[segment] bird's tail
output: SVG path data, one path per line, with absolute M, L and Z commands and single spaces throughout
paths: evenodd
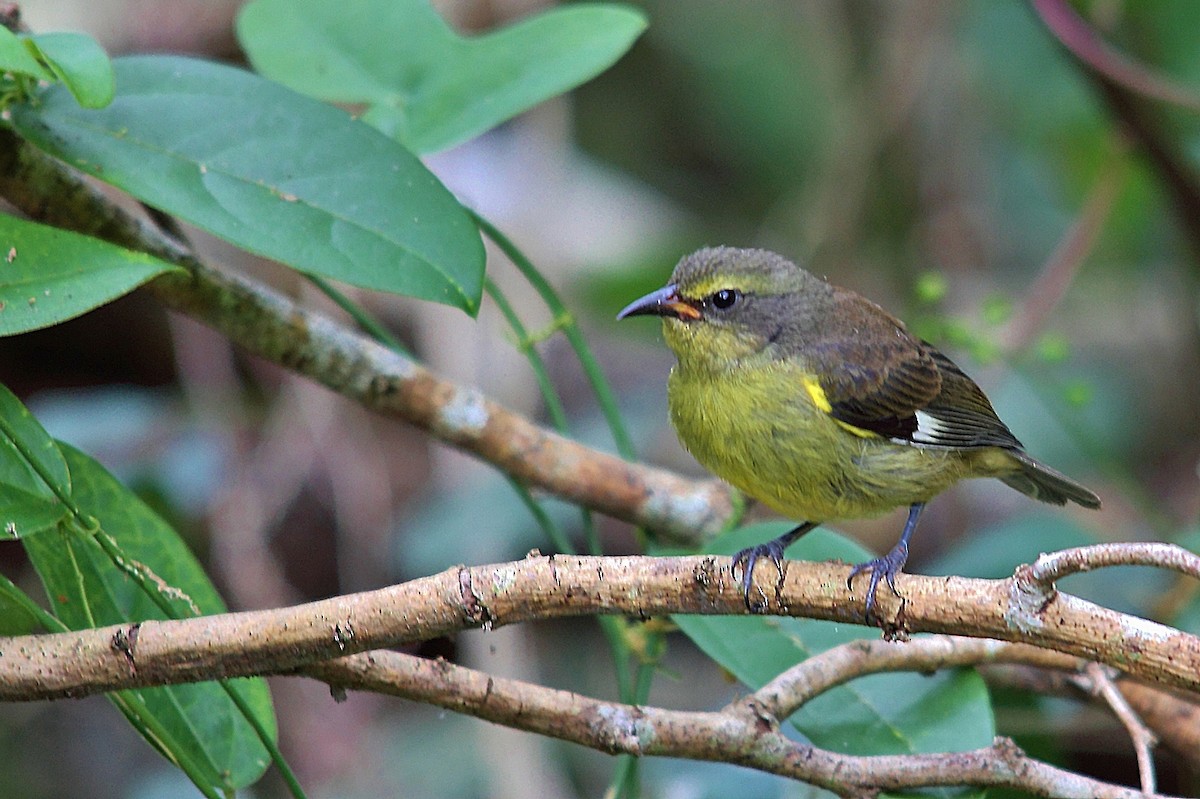
M 1019 467 L 1016 471 L 999 477 L 1003 482 L 1020 492 L 1032 498 L 1045 502 L 1064 506 L 1068 500 L 1086 508 L 1098 509 L 1102 506 L 1098 496 L 1090 490 L 1059 472 L 1039 462 L 1022 451 L 1010 449 L 1009 453 Z

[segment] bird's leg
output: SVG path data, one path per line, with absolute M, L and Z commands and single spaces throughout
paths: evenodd
M 895 596 L 902 598 L 896 589 L 894 583 L 895 575 L 901 572 L 907 560 L 908 554 L 908 542 L 916 528 L 920 516 L 925 506 L 924 501 L 911 504 L 906 524 L 899 541 L 886 555 L 855 566 L 851 571 L 847 581 L 848 588 L 852 586 L 853 579 L 861 573 L 869 571 L 871 575 L 866 597 L 866 618 L 868 622 L 876 618 L 874 612 L 877 588 L 881 579 L 885 580 Z
M 741 550 L 734 555 L 731 572 L 735 578 L 738 569 L 742 569 L 742 584 L 744 597 L 747 608 L 753 612 L 756 608 L 750 599 L 753 572 L 756 564 L 762 557 L 769 557 L 782 577 L 784 554 L 786 548 L 808 532 L 818 526 L 819 522 L 804 522 L 787 533 L 771 541 Z

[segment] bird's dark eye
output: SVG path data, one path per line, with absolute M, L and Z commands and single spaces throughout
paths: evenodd
M 710 300 L 713 306 L 719 309 L 727 309 L 736 303 L 741 296 L 741 293 L 735 289 L 722 289 L 711 295 Z

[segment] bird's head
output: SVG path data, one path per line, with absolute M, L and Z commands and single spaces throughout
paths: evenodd
M 683 258 L 674 269 L 668 285 L 629 304 L 618 315 L 618 320 L 637 315 L 657 315 L 663 317 L 664 338 L 683 366 L 717 372 L 764 353 L 783 339 L 790 339 L 807 325 L 812 309 L 831 295 L 832 287 L 786 259 L 769 251 L 720 247 L 700 250 Z

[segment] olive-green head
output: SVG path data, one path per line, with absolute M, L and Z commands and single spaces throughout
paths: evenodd
M 748 358 L 767 352 L 772 345 L 802 340 L 804 331 L 816 326 L 833 301 L 833 287 L 783 257 L 765 250 L 722 247 L 703 249 L 684 257 L 675 268 L 668 285 L 631 303 L 617 315 L 619 319 L 637 315 L 657 315 L 663 317 L 664 338 L 684 367 L 716 371 L 727 369 Z

